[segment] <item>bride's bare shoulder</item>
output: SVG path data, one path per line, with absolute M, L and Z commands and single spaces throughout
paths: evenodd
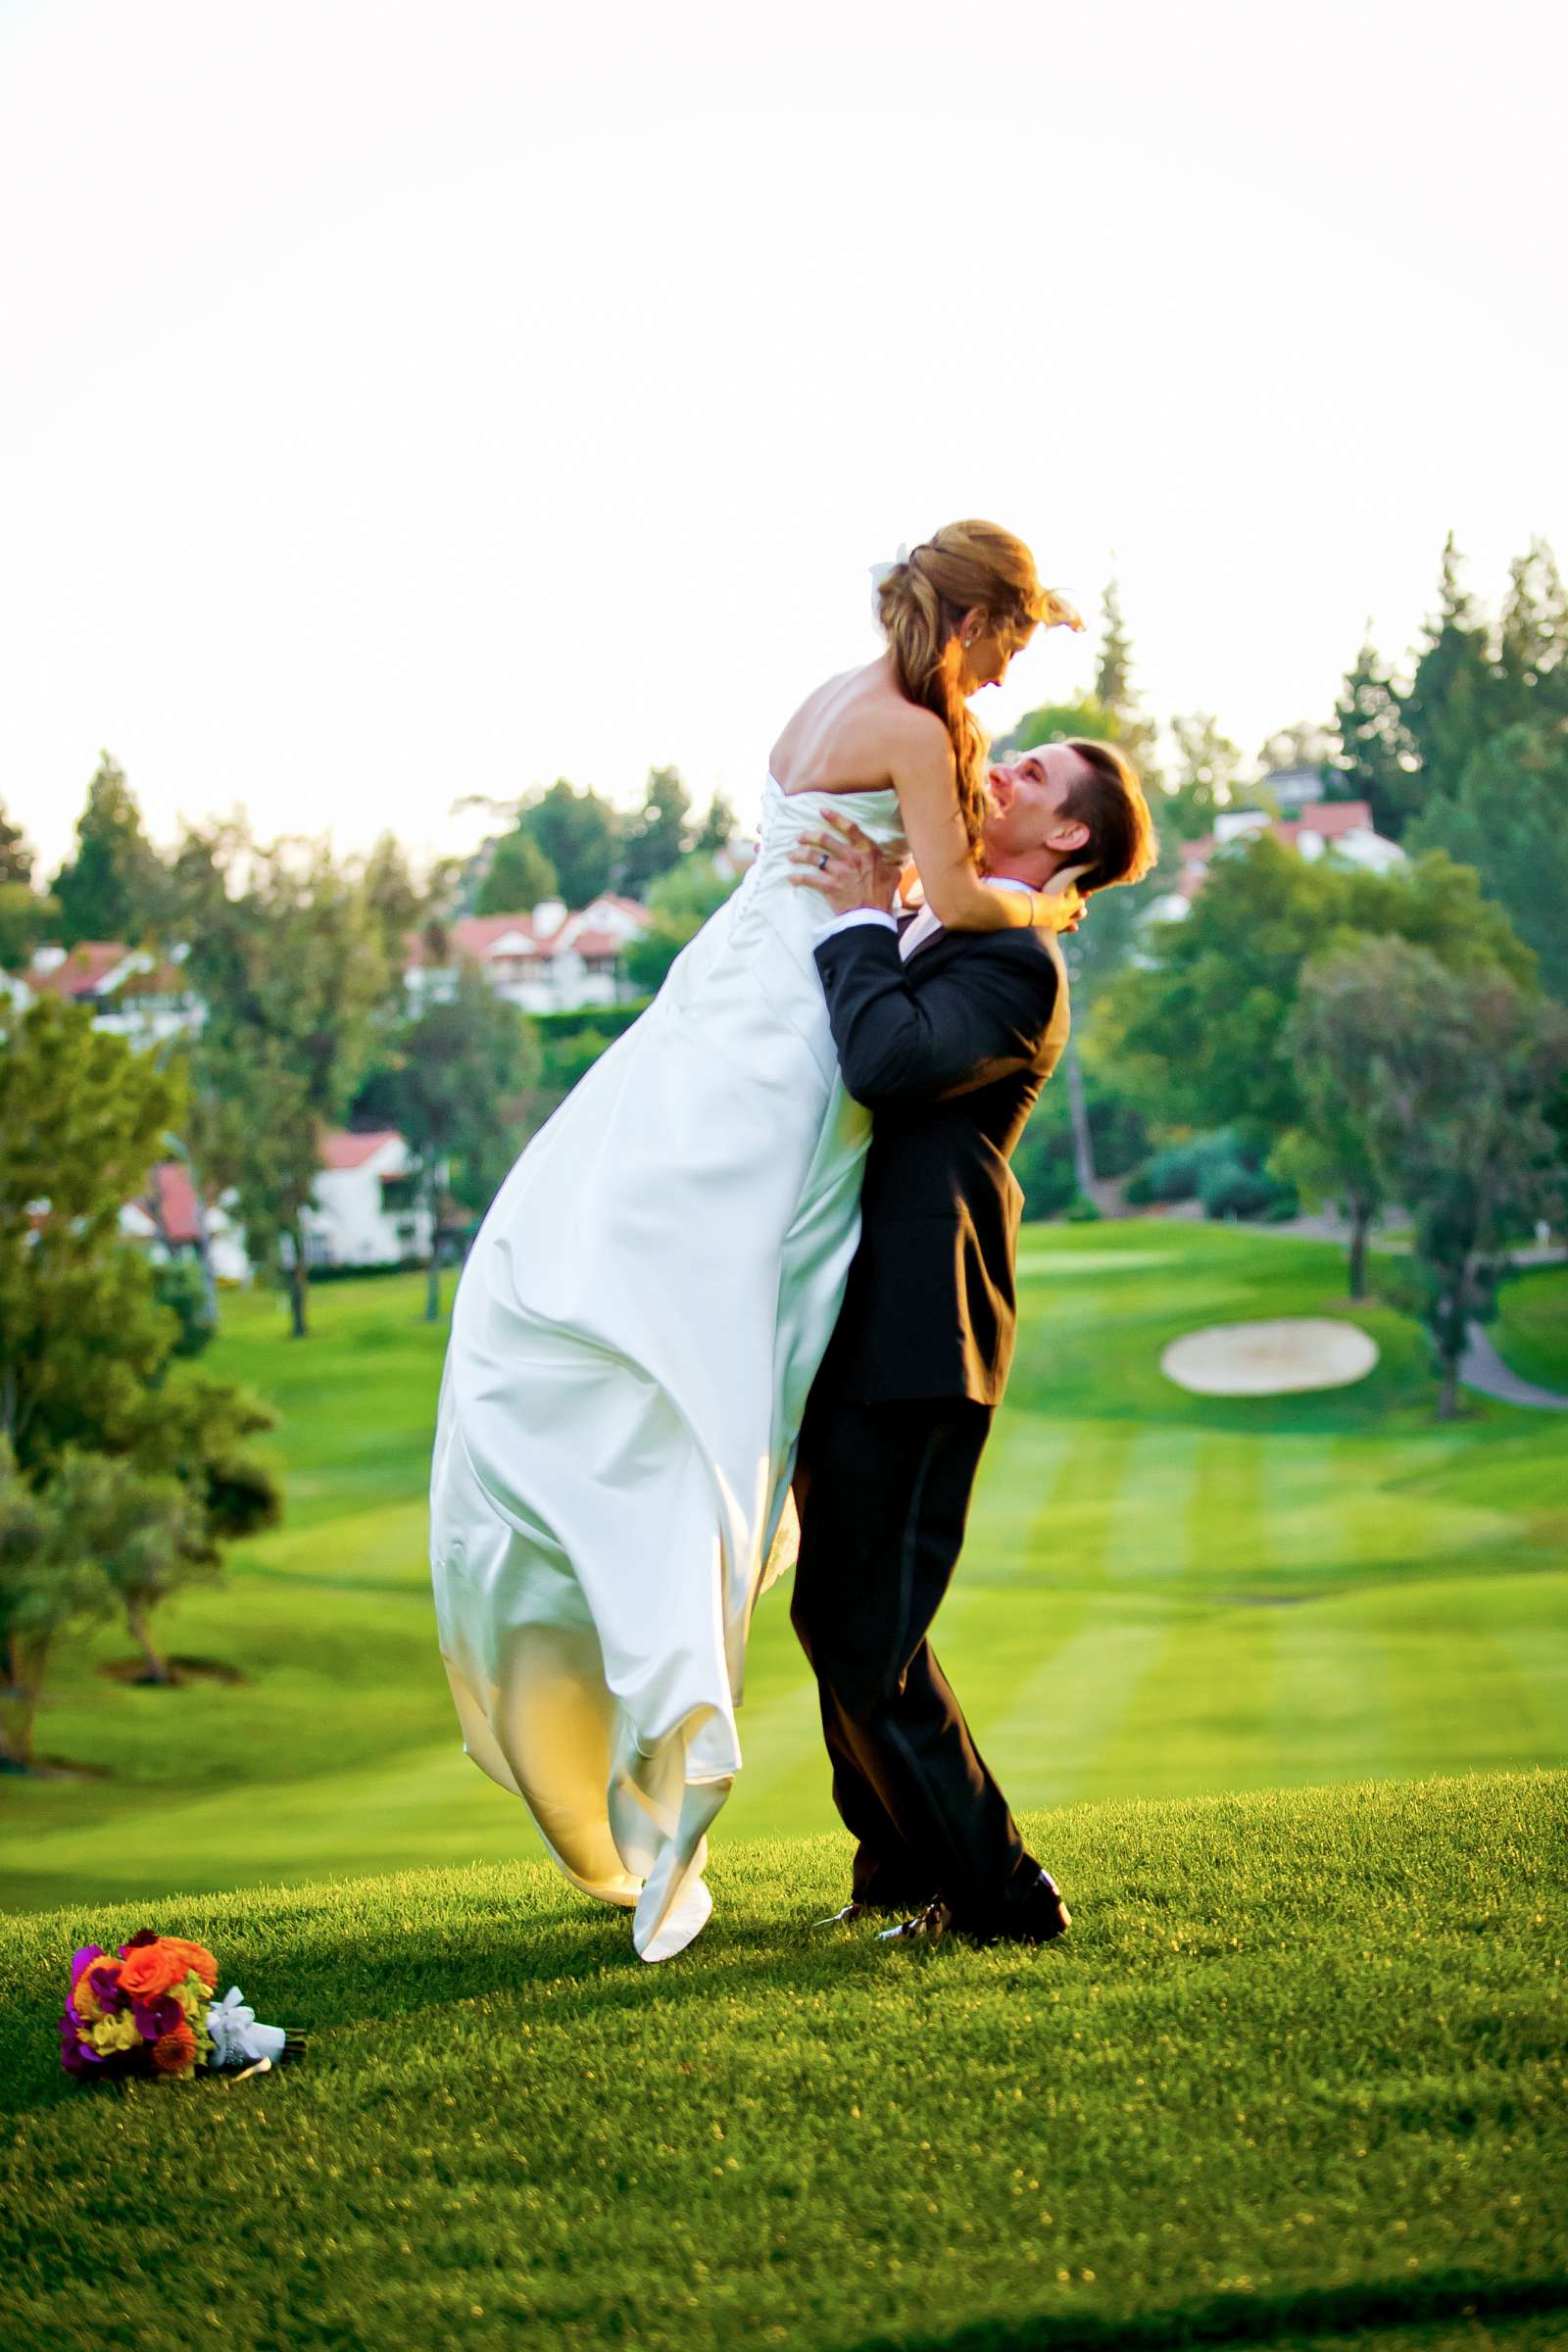
M 828 679 L 802 704 L 780 734 L 770 756 L 771 772 L 786 791 L 804 789 L 854 790 L 888 784 L 891 768 L 915 756 L 935 757 L 948 745 L 947 728 L 935 714 L 907 701 L 890 678 L 881 661 Z

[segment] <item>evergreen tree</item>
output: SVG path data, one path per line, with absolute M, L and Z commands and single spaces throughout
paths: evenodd
M 512 832 L 499 839 L 473 902 L 473 912 L 479 916 L 530 911 L 534 906 L 561 894 L 556 870 L 542 849 L 528 819 L 523 816 Z
M 571 910 L 581 910 L 612 886 L 619 850 L 621 821 L 616 810 L 590 788 L 578 791 L 564 779 L 558 779 L 545 793 L 522 805 L 517 822 L 530 833 L 555 873 L 556 893 Z
M 0 802 L 0 888 L 14 884 L 30 888 L 33 868 L 33 855 L 21 828 L 10 821 L 5 810 L 4 804 Z
M 77 823 L 75 855 L 57 874 L 52 893 L 59 903 L 62 940 L 69 947 L 87 940 L 137 943 L 156 926 L 163 911 L 164 878 L 161 862 L 143 831 L 140 813 L 122 770 L 106 751 L 89 784 L 85 808 Z
M 1460 581 L 1460 558 L 1451 531 L 1444 548 L 1438 615 L 1429 621 L 1409 690 L 1400 698 L 1402 721 L 1423 771 L 1419 805 L 1424 808 L 1436 795 L 1456 789 L 1467 760 L 1492 730 L 1497 705 L 1487 628 L 1476 616 L 1473 600 Z
M 628 828 L 622 845 L 621 885 L 634 896 L 644 895 L 652 882 L 678 864 L 689 849 L 690 798 L 675 767 L 651 769 L 643 808 Z
M 1444 850 L 1455 860 L 1476 870 L 1487 895 L 1505 908 L 1513 927 L 1538 956 L 1543 985 L 1562 1004 L 1568 999 L 1568 727 L 1517 724 L 1485 742 L 1470 756 L 1456 791 L 1436 800 L 1408 837 L 1413 851 Z
M 711 856 L 726 848 L 739 830 L 738 818 L 728 800 L 720 794 L 715 794 L 710 803 L 701 829 L 693 846 L 697 853 Z
M 1502 612 L 1496 668 L 1505 719 L 1535 721 L 1568 717 L 1568 597 L 1551 547 L 1538 537 L 1525 555 L 1510 564 L 1510 585 Z
M 1132 683 L 1132 648 L 1121 609 L 1119 584 L 1114 577 L 1106 585 L 1103 600 L 1103 633 L 1097 664 L 1093 701 L 1108 717 L 1115 732 L 1107 739 L 1117 741 L 1134 764 L 1152 801 L 1161 782 L 1157 760 L 1155 731 Z M 1090 734 L 1094 730 L 1082 727 L 1073 731 Z
M 1386 838 L 1398 841 L 1421 803 L 1422 786 L 1419 759 L 1405 725 L 1399 696 L 1372 642 L 1370 619 L 1356 661 L 1346 676 L 1335 711 L 1339 750 L 1334 757 L 1332 798 L 1364 801 L 1370 806 L 1374 829 Z

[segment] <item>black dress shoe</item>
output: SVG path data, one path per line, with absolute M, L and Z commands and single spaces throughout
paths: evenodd
M 936 1900 L 912 1917 L 880 1935 L 879 1939 L 901 1943 L 932 1943 L 951 1934 L 977 1943 L 1019 1942 L 1031 1945 L 1053 1940 L 1068 1931 L 1072 1917 L 1052 1875 L 1043 1869 L 1024 1898 L 1009 1905 L 1000 1923 L 976 1925 L 959 1920 L 945 1901 Z

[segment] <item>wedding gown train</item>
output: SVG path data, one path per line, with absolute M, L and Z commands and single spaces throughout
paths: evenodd
M 855 1246 L 869 1117 L 843 1090 L 811 948 L 831 915 L 824 899 L 790 882 L 789 849 L 836 801 L 818 793 L 788 796 L 768 777 L 759 857 L 740 887 L 678 957 L 653 1005 L 597 1061 L 517 1160 L 490 1208 L 460 1280 L 441 1393 L 431 1484 L 431 1555 L 441 1645 L 468 1755 L 524 1802 L 564 1873 L 583 1891 L 634 1909 L 634 1948 L 652 1962 L 683 1949 L 710 1916 L 705 1838 L 742 1763 L 737 1728 L 749 1622 L 781 1523 L 805 1399 L 835 1321 Z M 854 817 L 880 844 L 904 848 L 895 794 L 856 794 Z

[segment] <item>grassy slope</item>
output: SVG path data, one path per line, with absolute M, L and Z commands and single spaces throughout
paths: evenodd
M 1232 1402 L 1192 1398 L 1162 1381 L 1157 1353 L 1173 1335 L 1214 1319 L 1336 1308 L 1343 1277 L 1337 1251 L 1276 1236 L 1153 1222 L 1025 1235 L 1022 1343 L 1011 1392 L 983 1472 L 965 1560 L 942 1624 L 942 1649 L 994 1763 L 1021 1806 L 1561 1762 L 1568 1699 L 1561 1430 L 1545 1416 L 1480 1404 L 1446 1430 L 1433 1425 L 1423 1347 L 1409 1326 L 1377 1309 L 1360 1316 L 1386 1350 L 1378 1372 L 1357 1388 L 1318 1397 Z M 236 1661 L 251 1679 L 240 1689 L 129 1690 L 95 1677 L 90 1658 L 125 1653 L 124 1635 L 107 1630 L 88 1657 L 68 1662 L 39 1732 L 43 1751 L 100 1763 L 112 1776 L 96 1782 L 0 1784 L 0 1898 L 17 1908 L 70 1900 L 85 1886 L 108 1897 L 512 1857 L 534 1850 L 514 1805 L 462 1758 L 433 1642 L 421 1504 L 443 1332 L 420 1324 L 416 1281 L 323 1288 L 316 1301 L 318 1337 L 289 1343 L 274 1299 L 235 1300 L 216 1361 L 280 1399 L 289 1494 L 288 1526 L 239 1552 L 226 1590 L 190 1596 L 164 1621 L 172 1648 Z M 809 1687 L 777 1595 L 759 1612 L 742 1730 L 748 1763 L 724 1829 L 742 1837 L 828 1828 L 831 1818 Z
M 1568 2122 L 1563 2066 L 1568 1776 L 1536 1775 L 1068 1809 L 1033 1826 L 1078 1907 L 1073 1936 L 1046 1952 L 887 1954 L 866 1937 L 802 1927 L 840 1891 L 833 1844 L 731 1846 L 716 1861 L 717 1917 L 692 1952 L 657 1971 L 630 1957 L 624 1917 L 591 1907 L 543 1866 L 516 1864 L 166 1904 L 157 1924 L 203 1936 L 266 2015 L 312 2028 L 310 2060 L 267 2082 L 83 2090 L 55 2072 L 53 2025 L 64 1959 L 82 1936 L 116 1941 L 141 1922 L 141 1907 L 19 1919 L 0 1932 L 0 2336 L 27 2352 L 225 2341 L 236 2346 L 680 2347 L 1093 2346 L 1103 2352 L 1200 2341 L 1350 2343 L 1361 2352 L 1560 2343 L 1568 2327 Z
M 1568 1394 L 1568 1267 L 1535 1269 L 1507 1283 L 1500 1294 L 1498 1318 L 1492 1330 L 1493 1339 L 1511 1370 L 1521 1377 L 1562 1394 Z

